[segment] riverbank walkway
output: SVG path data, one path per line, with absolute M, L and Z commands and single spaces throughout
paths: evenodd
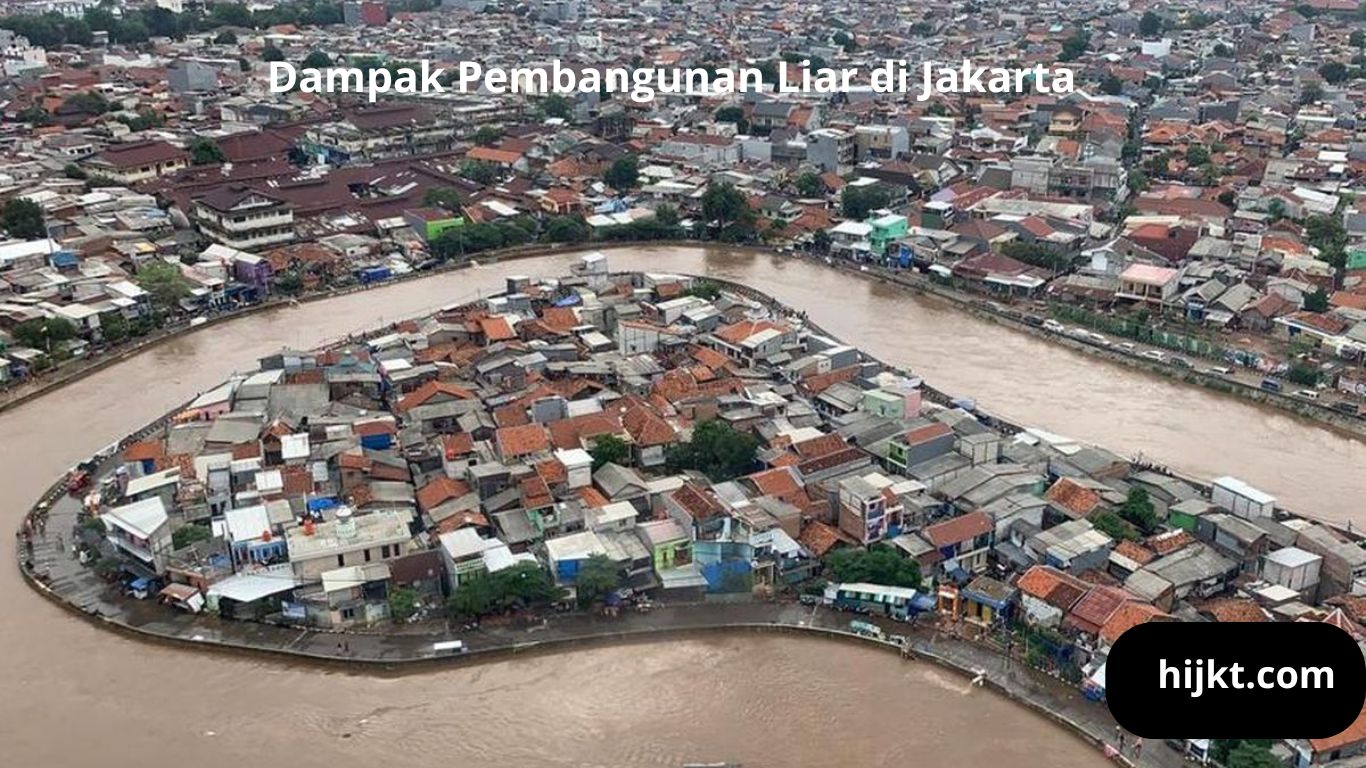
M 499 625 L 487 622 L 478 630 L 462 631 L 434 621 L 401 626 L 386 626 L 377 631 L 339 633 L 218 618 L 175 611 L 152 600 L 140 601 L 125 597 L 72 556 L 71 546 L 80 508 L 79 499 L 62 494 L 49 501 L 45 534 L 33 531 L 31 553 L 20 541 L 17 552 L 21 567 L 31 562 L 29 582 L 56 602 L 106 626 L 147 639 L 288 656 L 388 672 L 430 670 L 439 665 L 570 648 L 582 644 L 643 641 L 661 635 L 679 636 L 721 630 L 807 633 L 873 645 L 897 653 L 897 647 L 848 634 L 849 614 L 788 601 L 661 605 L 648 612 L 608 617 L 584 613 L 550 615 L 540 622 Z M 1075 687 L 1008 660 L 986 647 L 929 629 L 887 621 L 884 629 L 909 637 L 909 652 L 900 652 L 905 664 L 928 661 L 961 671 L 969 680 L 981 676 L 985 695 L 993 695 L 987 687 L 1024 704 L 1071 729 L 1100 749 L 1115 740 L 1115 723 L 1105 706 L 1086 700 Z M 1157 740 L 1147 740 L 1137 765 L 1171 768 L 1185 764 L 1178 754 Z M 461 639 L 467 651 L 457 656 L 434 657 L 432 643 Z

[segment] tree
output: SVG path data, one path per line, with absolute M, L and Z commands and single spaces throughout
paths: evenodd
M 66 111 L 90 115 L 101 115 L 110 110 L 110 104 L 103 96 L 96 92 L 86 91 L 74 94 L 64 100 L 62 108 Z
M 703 194 L 702 207 L 703 216 L 708 222 L 712 232 L 717 238 L 727 242 L 736 242 L 750 239 L 754 236 L 755 216 L 744 195 L 729 183 L 710 183 Z
M 666 455 L 666 461 L 671 471 L 690 470 L 700 471 L 716 482 L 731 480 L 751 470 L 755 462 L 759 441 L 751 434 L 736 430 L 724 421 L 713 419 L 698 423 L 694 428 L 691 440 L 671 446 Z
M 1110 95 L 1118 95 L 1122 93 L 1123 89 L 1123 83 L 1118 77 L 1113 74 L 1108 74 L 1100 81 L 1100 90 L 1104 93 Z
M 173 530 L 172 543 L 174 549 L 178 550 L 197 542 L 207 540 L 212 537 L 212 532 L 208 526 L 193 524 L 189 524 Z
M 816 231 L 813 236 L 812 245 L 815 250 L 822 253 L 828 252 L 832 244 L 832 238 L 826 230 L 822 229 Z
M 466 159 L 459 165 L 459 175 L 470 180 L 482 185 L 489 185 L 499 177 L 499 167 L 493 164 L 471 159 Z
M 577 217 L 566 216 L 552 218 L 545 226 L 545 239 L 554 243 L 577 243 L 586 241 L 589 236 L 589 228 L 585 221 Z
M 621 191 L 626 191 L 634 188 L 637 184 L 639 177 L 638 158 L 634 155 L 628 154 L 616 159 L 604 174 L 603 179 L 612 188 Z
M 331 66 L 332 62 L 330 57 L 325 53 L 318 50 L 314 50 L 305 57 L 302 62 L 302 66 L 310 68 L 325 68 Z
M 452 187 L 432 187 L 425 191 L 423 198 L 423 204 L 427 206 L 434 206 L 444 208 L 453 212 L 458 212 L 462 210 L 460 191 Z
M 1071 256 L 1061 253 L 1036 243 L 1015 242 L 1006 243 L 1001 252 L 1010 258 L 1057 273 L 1067 270 L 1071 265 Z
M 1058 55 L 1058 60 L 1063 62 L 1076 60 L 1086 53 L 1090 45 L 1090 36 L 1083 30 L 1079 29 L 1062 43 L 1062 52 Z
M 1225 764 L 1226 768 L 1283 768 L 1284 763 L 1271 752 L 1268 748 L 1245 742 L 1240 744 L 1231 751 Z
M 541 101 L 540 107 L 543 114 L 548 118 L 571 119 L 573 112 L 573 103 L 566 96 L 559 94 L 551 94 Z
M 51 115 L 39 105 L 35 104 L 25 108 L 17 114 L 17 119 L 21 122 L 28 123 L 34 127 L 43 127 L 51 124 L 52 120 Z
M 1192 145 L 1186 151 L 1185 155 L 1188 165 L 1193 166 L 1201 166 L 1210 162 L 1210 153 L 1206 148 L 1200 145 Z
M 226 157 L 217 144 L 210 139 L 201 137 L 194 140 L 188 147 L 191 156 L 191 160 L 194 165 L 201 165 L 226 162 Z
M 1321 286 L 1313 292 L 1305 296 L 1304 305 L 1304 309 L 1311 312 L 1321 313 L 1329 311 L 1329 296 Z
M 715 301 L 721 297 L 721 289 L 711 281 L 701 280 L 696 282 L 689 288 L 682 295 L 700 298 L 710 301 Z
M 0 229 L 13 238 L 25 240 L 41 239 L 48 236 L 42 208 L 35 202 L 21 198 L 13 198 L 0 211 Z
M 1351 32 L 1349 39 L 1350 45 L 1356 48 L 1366 48 L 1366 31 L 1358 29 Z
M 477 618 L 490 612 L 497 600 L 496 587 L 491 577 L 485 574 L 477 574 L 458 586 L 447 601 L 447 612 L 454 618 Z
M 296 295 L 302 292 L 304 288 L 304 282 L 301 276 L 297 270 L 285 270 L 276 275 L 273 283 L 276 290 L 286 295 Z
M 579 567 L 575 580 L 580 607 L 589 605 L 599 598 L 614 592 L 619 587 L 621 580 L 620 572 L 615 563 L 603 554 L 593 554 Z
M 1273 198 L 1268 204 L 1266 208 L 1266 212 L 1268 216 L 1273 222 L 1282 219 L 1286 216 L 1286 209 L 1285 202 L 1280 198 Z
M 261 56 L 261 60 L 265 62 L 270 62 L 285 61 L 285 54 L 276 46 L 268 44 L 262 51 Z
M 1101 510 L 1092 514 L 1089 518 L 1094 527 L 1117 541 L 1122 540 L 1135 540 L 1139 538 L 1135 531 L 1118 515 L 1109 510 Z
M 735 123 L 737 132 L 744 134 L 749 132 L 750 126 L 741 107 L 732 105 L 723 107 L 717 110 L 714 115 L 715 119 L 719 122 Z
M 236 45 L 238 41 L 235 33 L 229 29 L 223 29 L 213 39 L 213 43 L 217 45 Z
M 504 132 L 500 126 L 494 125 L 481 125 L 475 132 L 472 137 L 473 142 L 478 145 L 487 147 L 495 145 L 502 139 Z
M 500 604 L 506 607 L 533 607 L 547 605 L 564 598 L 564 590 L 555 585 L 548 572 L 537 563 L 523 562 L 494 574 Z
M 131 333 L 131 325 L 127 319 L 121 312 L 116 311 L 100 315 L 100 336 L 103 341 L 110 344 L 116 344 L 128 338 Z
M 1157 528 L 1159 521 L 1151 501 L 1146 490 L 1135 487 L 1130 490 L 1127 498 L 1120 510 L 1120 516 L 1125 520 L 1135 525 L 1144 533 L 1150 533 Z
M 1322 86 L 1317 82 L 1310 81 L 1303 84 L 1298 102 L 1301 106 L 1312 104 L 1322 100 L 1324 96 Z
M 843 216 L 847 219 L 854 220 L 861 220 L 867 217 L 870 212 L 887 207 L 892 201 L 892 193 L 886 186 L 875 184 L 860 186 L 846 185 L 841 194 L 841 207 Z
M 142 267 L 136 275 L 135 280 L 138 285 L 149 294 L 153 303 L 163 309 L 174 309 L 179 301 L 190 295 L 190 285 L 178 267 L 163 261 L 154 261 Z
M 43 351 L 51 352 L 54 345 L 75 338 L 77 334 L 76 326 L 65 318 L 37 318 L 18 323 L 11 331 L 12 338 L 21 345 Z
M 1325 63 L 1318 68 L 1318 72 L 1325 81 L 1331 84 L 1337 84 L 1346 81 L 1349 77 L 1349 73 L 1346 65 L 1340 61 L 1330 61 Z
M 388 599 L 391 619 L 397 623 L 405 623 L 415 616 L 418 610 L 418 596 L 415 590 L 405 587 L 397 587 L 390 591 Z
M 825 186 L 819 174 L 809 171 L 801 174 L 794 180 L 794 186 L 801 197 L 812 198 L 823 196 L 825 191 Z
M 826 563 L 836 580 L 842 583 L 866 582 L 886 586 L 904 587 L 915 589 L 921 587 L 921 576 L 919 566 L 915 560 L 904 557 L 890 547 L 879 545 L 866 550 L 849 548 L 837 550 L 826 557 Z
M 1163 25 L 1163 21 L 1158 15 L 1151 11 L 1146 11 L 1141 18 L 1139 26 L 1140 32 L 1144 37 L 1152 37 L 1157 35 L 1162 31 Z
M 611 434 L 605 434 L 596 438 L 592 448 L 589 452 L 593 460 L 593 469 L 596 470 L 609 463 L 624 465 L 629 460 L 630 452 L 629 446 L 620 438 Z

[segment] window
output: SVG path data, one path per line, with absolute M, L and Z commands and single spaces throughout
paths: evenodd
M 338 554 L 337 557 L 337 567 L 344 567 L 345 564 L 344 559 L 344 554 Z
M 368 563 L 371 561 L 371 552 L 368 548 L 364 550 L 364 561 Z
M 355 615 L 355 608 L 346 608 L 341 610 L 341 617 L 345 620 L 349 620 L 354 619 Z
M 383 545 L 381 549 L 381 554 L 382 558 L 389 558 L 391 553 L 390 545 Z

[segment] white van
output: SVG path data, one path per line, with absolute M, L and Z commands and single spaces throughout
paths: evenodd
M 451 655 L 464 653 L 466 649 L 463 641 L 458 640 L 438 642 L 432 645 L 432 651 L 434 655 Z

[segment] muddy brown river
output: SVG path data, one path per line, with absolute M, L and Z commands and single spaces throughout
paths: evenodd
M 591 649 L 396 678 L 378 678 L 248 657 L 201 653 L 142 644 L 77 620 L 25 588 L 13 566 L 0 569 L 0 651 L 6 680 L 0 702 L 6 764 L 24 766 L 298 765 L 619 766 L 676 766 L 687 761 L 736 761 L 755 766 L 1011 765 L 1017 768 L 1100 765 L 1096 752 L 1034 714 L 942 672 L 868 649 L 812 639 L 740 635 Z M 610 251 L 612 268 L 709 274 L 751 284 L 798 308 L 834 333 L 891 363 L 910 367 L 934 384 L 1014 420 L 1161 462 L 1197 475 L 1235 474 L 1277 495 L 1289 507 L 1334 519 L 1366 522 L 1366 447 L 1304 421 L 1073 353 L 880 285 L 781 257 L 692 248 Z M 281 346 L 309 347 L 352 332 L 501 290 L 505 274 L 562 275 L 575 257 L 563 254 L 459 272 L 248 317 L 181 337 L 0 416 L 6 446 L 0 476 L 4 520 L 15 526 L 27 505 L 69 466 Z

